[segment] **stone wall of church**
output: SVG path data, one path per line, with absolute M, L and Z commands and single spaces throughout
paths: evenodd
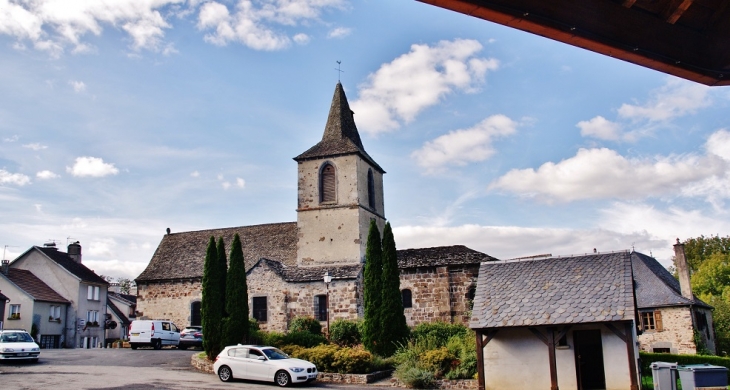
M 158 282 L 151 284 L 139 284 L 137 287 L 137 311 L 140 319 L 166 319 L 171 321 L 181 328 L 190 325 L 191 304 L 196 301 L 200 301 L 202 296 L 200 281 L 186 281 L 184 282 Z
M 400 286 L 401 290 L 408 289 L 412 292 L 412 308 L 405 308 L 405 314 L 408 325 L 413 326 L 425 322 L 441 321 L 451 323 L 468 323 L 471 307 L 470 300 L 466 298 L 470 288 L 475 287 L 478 274 L 478 265 L 473 266 L 439 267 L 425 267 L 401 270 L 401 281 Z

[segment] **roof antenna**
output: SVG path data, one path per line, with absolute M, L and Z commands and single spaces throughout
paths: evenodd
M 340 77 L 341 73 L 345 72 L 340 69 L 341 61 L 339 60 L 335 61 L 338 63 L 338 68 L 336 69 L 338 72 L 338 84 L 340 81 Z

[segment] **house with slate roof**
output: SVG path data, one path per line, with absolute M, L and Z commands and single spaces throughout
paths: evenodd
M 34 335 L 41 348 L 60 348 L 62 344 L 63 333 L 66 323 L 68 309 L 70 302 L 46 284 L 30 271 L 19 269 L 9 268 L 9 260 L 3 260 L 0 275 L 0 290 L 5 291 L 6 297 L 11 308 L 5 321 L 4 327 L 8 329 L 24 329 L 30 333 L 34 323 L 38 333 Z
M 714 330 L 712 316 L 712 307 L 694 296 L 689 285 L 689 275 L 680 275 L 680 280 L 686 279 L 684 286 L 664 267 L 656 259 L 634 251 L 632 260 L 641 333 L 638 338 L 641 350 L 651 352 L 681 354 L 695 354 L 698 350 L 695 340 L 695 333 L 710 353 L 716 353 Z M 678 242 L 675 246 L 675 261 L 679 264 L 680 259 L 684 260 L 684 245 Z
M 382 233 L 386 221 L 383 192 L 383 168 L 366 152 L 361 140 L 342 85 L 337 83 L 321 141 L 295 158 L 298 169 L 297 221 L 165 234 L 147 267 L 136 279 L 138 315 L 142 318 L 173 320 L 178 326 L 200 325 L 201 285 L 206 248 L 210 237 L 222 238 L 229 249 L 235 233 L 240 235 L 244 253 L 251 312 L 264 330 L 285 331 L 295 316 L 311 316 L 320 320 L 325 329 L 329 320 L 341 318 L 354 319 L 363 316 L 362 294 L 364 258 L 370 221 L 374 220 Z M 465 322 L 476 288 L 479 265 L 495 258 L 462 246 L 449 246 L 398 251 L 398 260 L 401 271 L 401 285 L 407 321 L 412 325 L 426 321 Z M 331 282 L 324 283 L 324 274 L 332 277 Z
M 116 292 L 108 291 L 107 299 L 107 314 L 109 321 L 114 322 L 113 329 L 107 326 L 106 339 L 111 341 L 118 340 L 128 340 L 128 331 L 131 323 L 136 317 L 136 296 L 127 294 L 123 294 Z
M 43 247 L 33 246 L 9 264 L 10 269 L 29 271 L 49 287 L 70 303 L 64 315 L 65 323 L 60 339 L 60 346 L 67 348 L 94 348 L 100 346 L 104 339 L 105 330 L 103 325 L 105 320 L 108 283 L 93 271 L 82 264 L 81 246 L 77 241 L 68 245 L 68 253 L 59 251 L 54 243 L 45 244 Z M 33 322 L 40 327 L 34 317 Z
M 638 389 L 639 383 L 635 325 L 636 311 L 633 283 L 631 254 L 626 252 L 557 258 L 550 258 L 510 261 L 485 262 L 481 264 L 472 316 L 469 325 L 477 333 L 477 347 L 479 387 L 483 389 Z

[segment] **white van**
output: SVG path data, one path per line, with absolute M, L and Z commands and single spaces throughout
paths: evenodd
M 166 345 L 178 345 L 180 336 L 179 329 L 175 324 L 167 320 L 133 320 L 129 329 L 129 342 L 132 349 L 136 349 L 140 346 L 151 346 L 155 349 L 159 350 Z

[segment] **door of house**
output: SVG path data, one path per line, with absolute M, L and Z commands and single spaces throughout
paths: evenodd
M 602 349 L 601 330 L 578 330 L 573 332 L 574 340 L 574 346 L 578 387 L 579 390 L 591 390 L 606 389 L 604 365 Z

